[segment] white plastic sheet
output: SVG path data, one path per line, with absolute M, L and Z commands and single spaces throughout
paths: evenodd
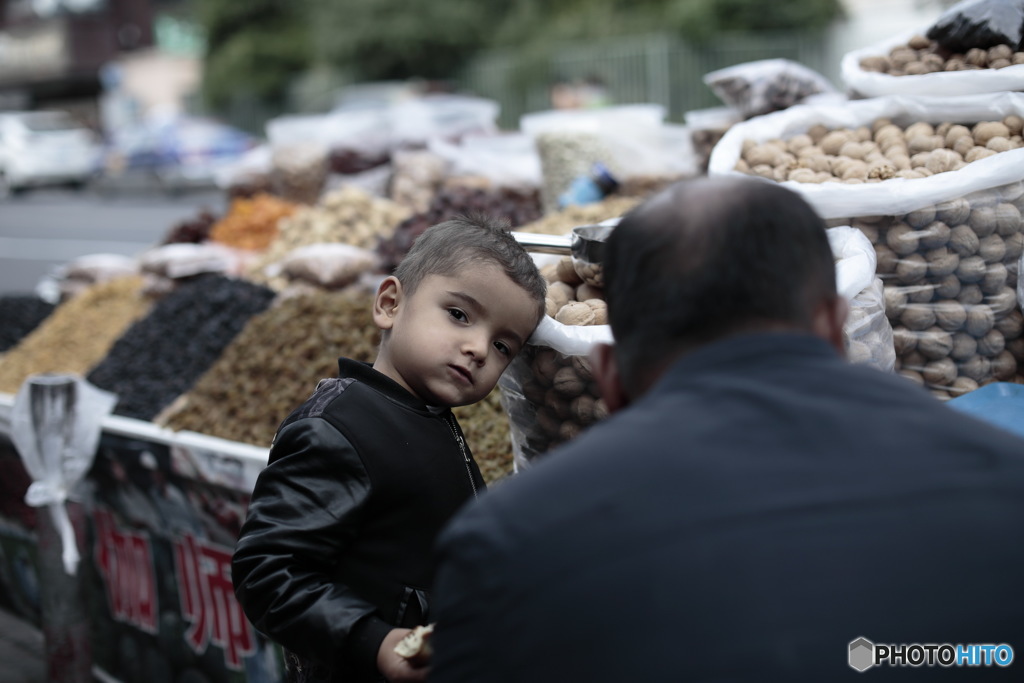
M 100 436 L 102 421 L 110 414 L 117 402 L 117 395 L 99 389 L 79 377 L 71 375 L 44 374 L 29 377 L 16 394 L 11 417 L 11 438 L 33 483 L 29 487 L 24 501 L 32 507 L 47 507 L 62 541 L 62 559 L 66 573 L 75 575 L 80 558 L 74 531 L 65 507 L 66 500 L 73 499 L 75 488 L 91 468 Z

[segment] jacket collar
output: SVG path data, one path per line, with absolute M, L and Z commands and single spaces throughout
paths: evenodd
M 447 407 L 442 410 L 434 409 L 393 380 L 373 368 L 371 363 L 344 358 L 338 358 L 339 377 L 346 378 L 351 378 L 363 383 L 392 400 L 414 410 L 436 414 L 447 412 Z

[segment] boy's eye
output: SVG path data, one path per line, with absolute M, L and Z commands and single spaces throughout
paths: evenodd
M 465 313 L 459 309 L 455 308 L 449 308 L 448 311 L 450 316 L 459 321 L 466 322 L 468 319 Z
M 513 354 L 511 347 L 503 342 L 496 342 L 495 347 L 502 355 L 509 356 Z

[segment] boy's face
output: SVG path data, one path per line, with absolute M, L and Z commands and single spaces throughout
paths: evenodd
M 412 295 L 408 295 L 395 277 L 388 277 L 379 288 L 374 310 L 374 321 L 387 335 L 373 367 L 396 381 L 429 405 L 453 407 L 475 403 L 488 395 L 505 369 L 526 342 L 538 323 L 538 305 L 525 290 L 513 282 L 497 265 L 475 264 L 466 267 L 456 276 L 428 275 Z

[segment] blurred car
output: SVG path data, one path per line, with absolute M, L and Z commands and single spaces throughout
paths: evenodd
M 0 196 L 20 191 L 33 186 L 53 185 L 85 186 L 99 170 L 101 147 L 95 134 L 62 111 L 21 111 L 0 113 Z

